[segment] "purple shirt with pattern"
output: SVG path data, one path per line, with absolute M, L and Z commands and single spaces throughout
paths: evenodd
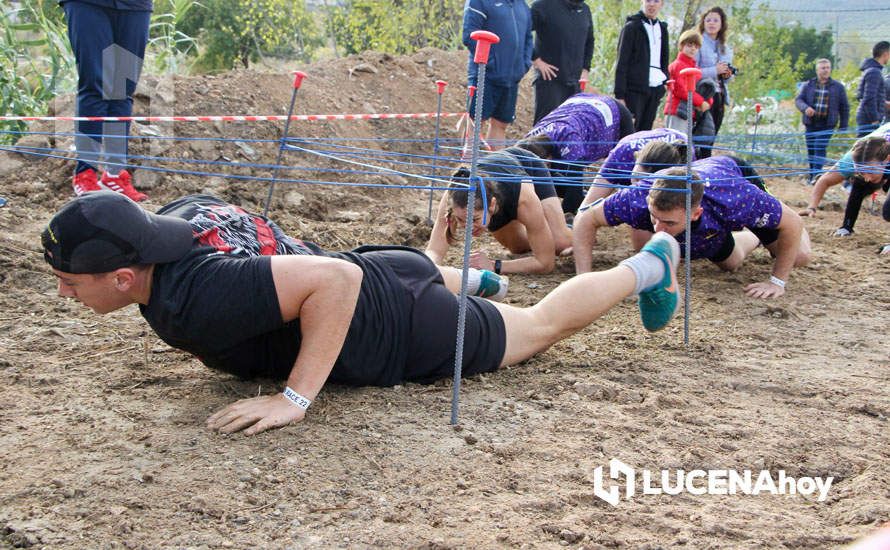
M 692 224 L 692 259 L 711 258 L 721 249 L 729 233 L 747 228 L 776 229 L 781 221 L 782 202 L 745 179 L 735 162 L 727 156 L 717 156 L 693 162 L 693 170 L 705 184 L 701 217 Z M 643 179 L 639 184 L 621 190 L 606 199 L 603 206 L 606 221 L 611 226 L 625 223 L 637 229 L 653 230 L 647 199 L 652 182 Z M 685 231 L 677 236 L 681 251 L 685 256 Z
M 617 142 L 620 135 L 620 112 L 616 100 L 610 97 L 586 93 L 580 93 L 571 97 L 539 121 L 527 135 L 529 137 L 545 134 L 555 143 L 559 160 L 591 163 L 603 159 Z
M 635 153 L 639 151 L 647 144 L 654 141 L 664 141 L 671 144 L 687 144 L 687 139 L 685 133 L 667 128 L 660 128 L 652 130 L 636 132 L 621 139 L 618 143 L 610 152 L 600 171 L 600 176 L 612 184 L 626 186 L 631 184 L 631 173 L 636 163 Z

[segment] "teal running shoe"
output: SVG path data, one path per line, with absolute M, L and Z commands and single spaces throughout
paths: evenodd
M 479 288 L 475 295 L 494 301 L 500 302 L 506 297 L 509 281 L 508 277 L 486 270 L 480 270 L 481 276 Z
M 674 316 L 679 308 L 679 290 L 677 282 L 676 271 L 680 256 L 680 250 L 677 241 L 671 236 L 664 232 L 657 232 L 641 250 L 650 253 L 661 260 L 664 265 L 665 272 L 661 282 L 641 292 L 638 303 L 642 322 L 647 331 L 654 332 L 660 330 L 665 327 Z

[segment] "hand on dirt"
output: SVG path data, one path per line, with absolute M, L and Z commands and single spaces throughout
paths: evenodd
M 226 407 L 215 413 L 207 419 L 207 427 L 214 431 L 225 433 L 231 433 L 244 430 L 245 435 L 253 435 L 269 429 L 281 427 L 302 421 L 305 416 L 305 411 L 295 406 L 288 401 L 282 393 L 271 396 L 262 396 L 240 400 Z
M 816 217 L 816 209 L 811 207 L 808 207 L 799 211 L 798 210 L 798 215 L 802 216 L 803 217 Z
M 494 262 L 488 258 L 487 254 L 483 252 L 475 252 L 470 255 L 469 261 L 470 267 L 480 269 L 492 271 L 494 270 Z
M 777 298 L 784 295 L 785 291 L 783 288 L 770 282 L 761 282 L 747 285 L 744 290 L 749 297 L 758 298 Z

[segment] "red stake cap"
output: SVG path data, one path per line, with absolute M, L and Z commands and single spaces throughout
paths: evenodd
M 474 58 L 474 63 L 487 64 L 491 44 L 495 44 L 500 41 L 499 37 L 495 34 L 487 31 L 483 31 L 474 31 L 470 36 L 472 39 L 477 41 Z
M 476 86 L 472 85 L 468 86 L 468 94 L 470 98 L 474 97 L 476 89 Z
M 759 103 L 754 104 L 755 112 L 759 114 L 760 113 L 762 109 L 762 105 Z
M 584 92 L 586 88 L 587 82 L 587 80 L 585 79 L 580 79 L 579 82 L 579 84 L 581 92 Z
M 294 76 L 293 89 L 299 89 L 301 85 L 303 79 L 307 76 L 305 72 L 299 71 L 293 71 Z
M 442 80 L 437 80 L 435 83 L 437 87 L 437 91 L 439 95 L 443 95 L 446 85 L 447 87 L 447 82 Z
M 697 68 L 690 67 L 680 70 L 680 76 L 684 81 L 685 86 L 687 90 L 694 90 L 696 82 L 700 79 L 702 74 L 701 70 Z

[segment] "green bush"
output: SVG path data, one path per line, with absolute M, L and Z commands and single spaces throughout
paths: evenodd
M 181 29 L 186 35 L 199 37 L 199 53 L 195 68 L 207 71 L 232 69 L 237 64 L 245 68 L 265 54 L 285 55 L 307 60 L 322 41 L 313 17 L 307 10 L 302 0 L 202 0 L 200 7 L 189 12 L 184 18 Z
M 64 23 L 54 2 L 33 2 L 20 9 L 0 11 L 0 113 L 21 116 L 41 115 L 46 113 L 48 103 L 61 91 L 73 90 L 75 81 L 73 56 L 68 41 Z M 0 122 L 0 143 L 14 143 L 27 127 L 23 122 Z
M 334 38 L 337 50 L 349 54 L 359 53 L 366 50 L 377 50 L 395 54 L 407 54 L 424 47 L 432 47 L 444 49 L 455 49 L 461 46 L 461 28 L 464 0 L 418 0 L 413 2 L 398 0 L 350 0 L 344 5 L 330 9 L 327 21 L 328 31 Z

